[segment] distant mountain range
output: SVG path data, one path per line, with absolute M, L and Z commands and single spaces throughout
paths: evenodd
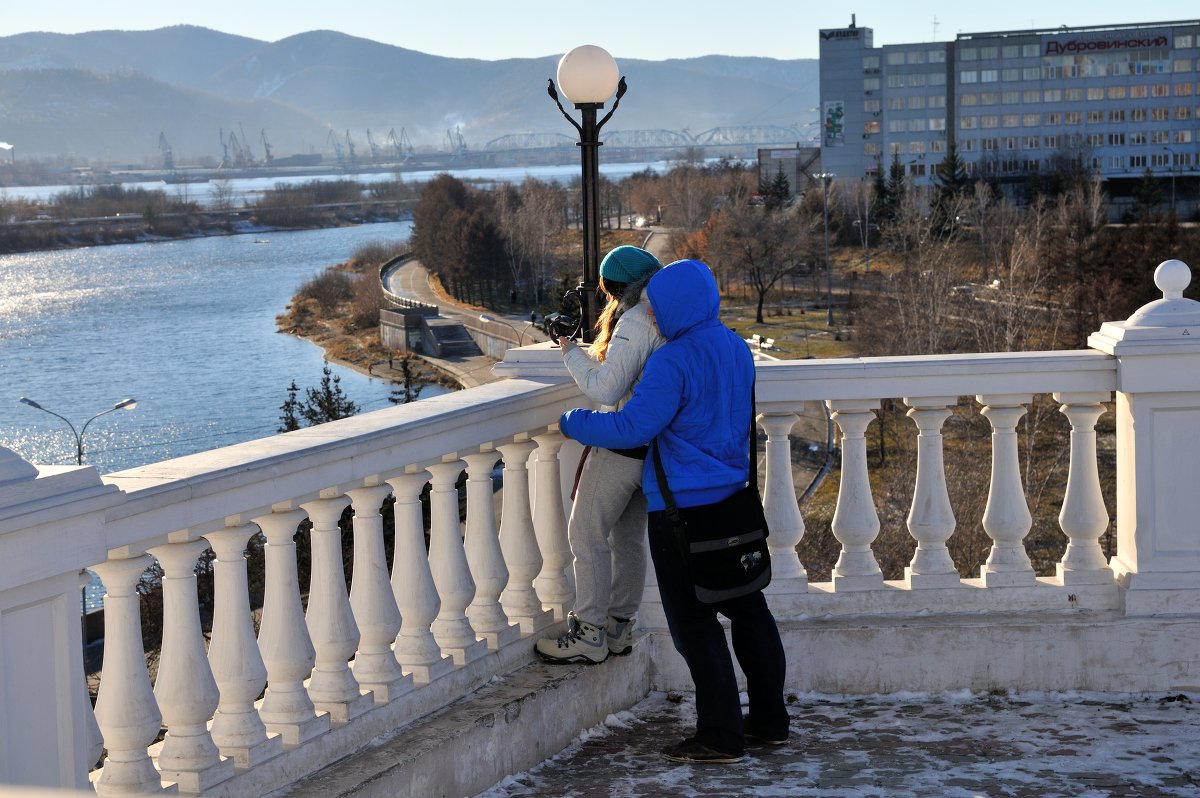
M 546 79 L 554 77 L 558 56 L 490 61 L 439 57 L 330 31 L 312 31 L 271 43 L 190 26 L 179 26 L 149 31 L 100 31 L 78 34 L 26 33 L 0 38 L 0 140 L 14 144 L 16 157 L 78 156 L 111 163 L 160 163 L 160 140 L 171 148 L 177 163 L 222 160 L 222 135 L 231 132 L 261 160 L 265 139 L 277 158 L 298 152 L 333 154 L 330 132 L 367 152 L 367 130 L 380 145 L 393 130 L 419 150 L 450 150 L 460 135 L 468 149 L 482 149 L 488 141 L 507 134 L 573 133 L 545 93 Z M 817 118 L 818 61 L 717 56 L 661 61 L 625 60 L 614 54 L 630 89 L 605 131 L 657 129 L 698 133 L 717 127 L 755 125 L 798 127 Z

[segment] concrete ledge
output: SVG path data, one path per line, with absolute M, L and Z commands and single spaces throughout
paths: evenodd
M 376 738 L 368 747 L 330 766 L 299 783 L 270 794 L 276 798 L 314 798 L 386 796 L 418 796 L 422 798 L 459 798 L 476 794 L 511 774 L 528 769 L 552 756 L 576 739 L 581 731 L 602 722 L 610 714 L 626 709 L 647 696 L 650 686 L 649 638 L 641 637 L 628 657 L 613 657 L 598 666 L 529 664 L 503 677 L 499 677 L 441 711 Z

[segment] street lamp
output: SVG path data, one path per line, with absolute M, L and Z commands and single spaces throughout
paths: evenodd
M 822 181 L 824 193 L 823 205 L 824 241 L 824 252 L 827 283 L 827 326 L 833 327 L 834 323 L 832 304 L 832 283 L 829 244 L 829 222 L 828 211 L 830 182 L 836 177 L 836 173 L 813 173 L 812 178 Z
M 492 322 L 504 324 L 518 334 L 518 347 L 523 346 L 523 336 L 533 324 L 532 322 L 525 322 L 526 326 L 518 332 L 515 326 L 509 322 L 503 319 L 497 318 L 485 313 L 486 314 L 480 314 L 479 319 L 484 322 Z
M 1175 172 L 1173 160 L 1173 154 L 1170 148 L 1166 147 L 1161 148 L 1168 153 L 1167 165 L 1171 174 L 1171 207 L 1173 214 L 1176 207 L 1175 180 Z
M 66 422 L 74 435 L 76 443 L 77 465 L 83 465 L 83 436 L 91 422 L 100 417 L 119 409 L 134 410 L 137 405 L 137 401 L 131 397 L 116 403 L 110 408 L 94 415 L 85 422 L 80 430 L 76 429 L 69 419 L 42 406 L 35 401 L 22 396 L 18 402 L 52 415 Z
M 557 70 L 558 83 L 567 99 L 581 112 L 582 125 L 567 113 L 559 99 L 554 80 L 548 80 L 547 91 L 564 117 L 578 132 L 580 140 L 577 144 L 581 149 L 583 209 L 582 223 L 584 264 L 583 279 L 579 287 L 582 309 L 582 332 L 584 343 L 592 342 L 599 309 L 597 293 L 599 261 L 598 153 L 600 128 L 611 118 L 627 88 L 625 79 L 620 77 L 616 62 L 606 50 L 593 45 L 582 45 L 571 50 L 560 59 Z M 597 123 L 597 113 L 616 91 L 612 109 Z

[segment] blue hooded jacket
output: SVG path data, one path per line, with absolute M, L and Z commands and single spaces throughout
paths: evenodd
M 659 447 L 668 481 L 677 506 L 686 507 L 718 502 L 747 484 L 749 474 L 749 433 L 752 412 L 751 395 L 755 373 L 753 359 L 745 342 L 718 321 L 719 293 L 709 267 L 697 260 L 675 261 L 654 275 L 646 289 L 656 322 L 667 342 L 651 355 L 629 401 L 616 413 L 574 408 L 563 415 L 559 423 L 564 434 L 585 444 L 607 448 L 630 448 L 653 442 Z M 664 509 L 651 453 L 643 469 L 643 487 L 650 511 Z

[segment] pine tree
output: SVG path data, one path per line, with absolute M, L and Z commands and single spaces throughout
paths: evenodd
M 320 387 L 307 389 L 307 398 L 303 406 L 299 408 L 300 415 L 307 421 L 310 426 L 349 417 L 359 412 L 357 405 L 346 397 L 340 386 L 340 376 L 333 375 L 329 367 L 325 365 Z
M 406 404 L 417 400 L 424 385 L 417 380 L 411 364 L 411 356 L 405 356 L 399 363 L 402 376 L 402 382 L 392 389 L 388 397 L 389 402 L 396 404 Z
M 281 426 L 276 430 L 280 432 L 287 432 L 296 430 L 300 428 L 298 415 L 301 405 L 297 398 L 299 389 L 294 379 L 289 386 L 286 401 L 278 408 L 282 411 L 280 419 Z
M 765 201 L 765 207 L 769 210 L 777 210 L 787 205 L 791 198 L 791 189 L 789 180 L 783 169 L 782 164 L 780 164 L 778 171 L 770 184 L 763 189 Z

